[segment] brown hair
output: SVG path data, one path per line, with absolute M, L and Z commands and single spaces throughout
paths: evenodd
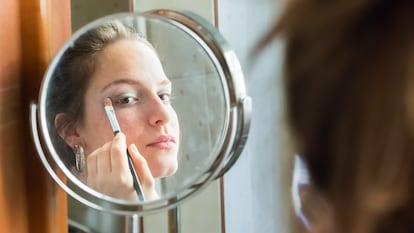
M 78 123 L 83 122 L 84 112 L 84 97 L 91 78 L 95 70 L 99 55 L 108 45 L 122 39 L 128 39 L 137 40 L 146 44 L 152 48 L 152 45 L 132 28 L 127 27 L 117 20 L 104 23 L 82 34 L 64 53 L 60 59 L 49 85 L 47 99 L 47 115 L 49 126 L 49 130 L 56 150 L 67 165 L 71 166 L 75 165 L 73 151 L 71 145 L 67 145 L 59 135 L 60 130 L 67 130 L 73 128 Z M 64 119 L 56 125 L 55 118 L 58 113 L 64 113 Z
M 258 45 L 261 50 L 277 36 L 281 36 L 286 42 L 284 80 L 287 103 L 286 107 L 288 122 L 299 152 L 306 161 L 313 184 L 331 203 L 334 210 L 335 232 L 414 232 L 414 95 L 414 82 L 414 0 L 332 0 L 328 1 L 314 0 L 295 0 L 289 4 L 276 24 Z

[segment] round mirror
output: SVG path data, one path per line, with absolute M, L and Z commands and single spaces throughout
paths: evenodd
M 41 159 L 51 176 L 73 198 L 91 208 L 117 214 L 142 214 L 152 213 L 175 206 L 183 200 L 206 187 L 211 181 L 221 176 L 234 164 L 241 152 L 246 141 L 250 123 L 251 101 L 245 91 L 243 75 L 237 57 L 217 30 L 210 24 L 195 14 L 168 10 L 156 10 L 143 13 L 124 13 L 112 15 L 96 20 L 77 31 L 58 53 L 48 68 L 41 87 L 38 104 L 32 104 L 32 114 L 31 119 L 34 141 Z

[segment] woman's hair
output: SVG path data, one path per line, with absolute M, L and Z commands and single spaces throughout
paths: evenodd
M 151 47 L 150 43 L 131 28 L 127 27 L 118 21 L 112 21 L 100 25 L 88 31 L 80 36 L 64 53 L 58 63 L 48 88 L 47 103 L 47 120 L 49 124 L 49 131 L 57 152 L 68 166 L 73 166 L 75 163 L 72 147 L 75 145 L 67 145 L 63 139 L 59 136 L 59 132 L 74 129 L 77 124 L 82 123 L 84 115 L 85 102 L 84 97 L 92 76 L 96 68 L 99 56 L 108 45 L 119 40 L 128 39 L 141 41 Z M 64 113 L 63 119 L 59 121 L 55 121 L 56 117 L 58 113 Z
M 288 122 L 299 153 L 303 156 L 308 166 L 312 182 L 331 204 L 334 210 L 335 232 L 364 232 L 387 233 L 414 232 L 414 0 L 293 0 L 287 7 L 279 20 L 259 44 L 258 49 L 262 49 L 277 36 L 281 36 L 286 44 L 285 54 L 284 81 L 287 102 L 286 107 Z

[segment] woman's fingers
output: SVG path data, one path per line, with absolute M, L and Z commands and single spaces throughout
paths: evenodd
M 98 181 L 101 177 L 101 175 L 110 170 L 110 166 L 107 161 L 110 155 L 109 154 L 109 148 L 111 147 L 110 142 L 105 144 L 100 148 L 96 150 L 87 156 L 86 166 L 87 168 L 87 184 L 92 187 L 97 188 L 99 187 L 99 181 Z
M 134 167 L 140 179 L 142 184 L 148 183 L 148 181 L 151 186 L 152 184 L 153 178 L 151 172 L 147 163 L 145 159 L 139 152 L 135 144 L 131 144 L 128 148 L 130 154 L 134 164 Z
M 111 156 L 109 152 L 109 150 L 111 147 L 112 146 L 111 143 L 107 143 L 101 148 L 97 151 L 99 154 L 97 154 L 97 175 L 98 177 L 102 177 L 111 172 L 112 168 L 111 161 Z
M 144 190 L 144 195 L 146 200 L 153 200 L 159 197 L 155 190 L 155 184 L 154 179 L 147 163 L 145 159 L 139 152 L 135 144 L 131 144 L 128 148 L 128 150 L 130 154 L 134 164 L 134 167 L 136 171 L 141 184 Z
M 112 164 L 112 169 L 110 174 L 108 174 L 109 181 L 111 181 L 107 183 L 112 186 L 107 189 L 111 189 L 115 193 L 120 192 L 116 196 L 122 195 L 125 199 L 129 196 L 133 195 L 134 190 L 132 176 L 129 169 L 128 164 L 128 160 L 126 150 L 127 150 L 126 145 L 126 139 L 124 133 L 118 133 L 112 141 L 110 152 L 110 160 Z
M 122 133 L 118 133 L 114 138 L 112 142 L 110 154 L 110 158 L 112 165 L 112 172 L 116 174 L 120 174 L 125 175 L 126 171 L 129 171 L 126 150 L 126 139 L 124 134 Z
M 119 132 L 113 139 L 87 156 L 87 164 L 86 162 L 87 171 L 86 184 L 97 191 L 110 196 L 128 200 L 137 200 L 137 195 L 133 186 L 132 176 L 128 165 L 128 161 L 125 135 Z M 136 167 L 139 178 L 144 181 L 143 184 L 144 193 L 151 193 L 144 190 L 153 187 L 153 179 L 145 160 L 142 156 L 130 150 L 132 154 L 132 158 L 138 158 L 139 162 L 134 162 Z

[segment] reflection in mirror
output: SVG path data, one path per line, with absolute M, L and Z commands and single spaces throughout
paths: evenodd
M 53 135 L 58 152 L 69 167 L 83 183 L 97 191 L 112 197 L 133 201 L 138 200 L 129 166 L 129 160 L 136 173 L 146 200 L 154 200 L 157 196 L 154 179 L 173 175 L 177 169 L 177 157 L 179 141 L 179 127 L 177 114 L 171 105 L 172 86 L 151 44 L 120 22 L 116 21 L 100 25 L 84 34 L 64 53 L 55 73 L 53 88 L 50 89 L 48 109 L 50 123 L 54 125 Z M 116 114 L 106 117 L 104 107 L 115 110 Z M 119 120 L 119 126 L 111 129 L 109 123 Z
M 195 179 L 204 174 L 214 161 L 222 142 L 226 120 L 225 115 L 227 104 L 225 100 L 226 93 L 218 70 L 209 55 L 198 41 L 175 27 L 160 20 L 129 16 L 129 17 L 104 21 L 83 33 L 64 51 L 57 64 L 48 88 L 46 109 L 49 132 L 55 149 L 60 158 L 67 167 L 82 183 L 96 191 L 109 197 L 136 202 L 138 197 L 134 184 L 134 172 L 131 173 L 129 165 L 135 169 L 146 202 L 173 195 L 179 190 L 194 184 Z M 105 99 L 109 102 L 115 112 L 121 133 L 115 134 L 104 108 Z
M 128 12 L 130 9 L 130 4 L 131 4 L 129 0 L 86 0 L 88 1 L 82 0 L 71 0 L 71 10 L 70 8 L 71 16 L 71 20 L 72 32 L 77 30 L 88 23 L 92 22 L 92 21 L 102 17 L 116 13 L 123 12 Z

